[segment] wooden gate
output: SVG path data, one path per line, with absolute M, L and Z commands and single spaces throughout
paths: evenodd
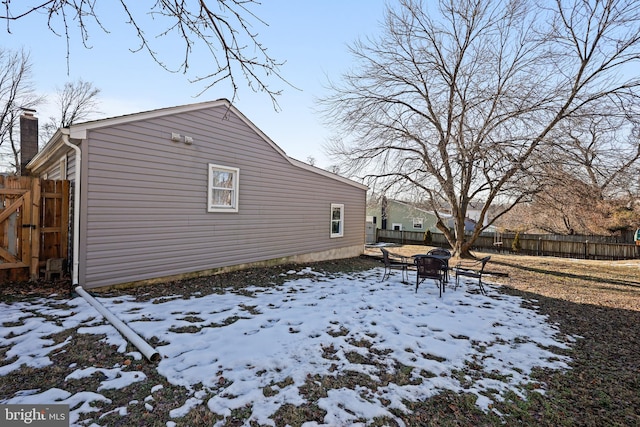
M 7 281 L 37 280 L 41 269 L 48 258 L 67 258 L 69 214 L 69 181 L 48 181 L 30 177 L 0 176 L 0 280 Z

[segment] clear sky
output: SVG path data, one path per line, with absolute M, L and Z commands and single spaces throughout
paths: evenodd
M 280 72 L 296 89 L 285 85 L 275 79 L 270 82 L 274 89 L 282 88 L 285 92 L 278 99 L 281 111 L 275 112 L 267 95 L 253 92 L 242 79 L 235 105 L 291 157 L 305 161 L 309 155 L 315 158 L 317 166 L 326 167 L 331 165 L 322 148 L 331 134 L 331 129 L 322 123 L 315 100 L 326 93 L 327 78 L 335 80 L 354 63 L 346 47 L 358 38 L 378 34 L 385 9 L 385 0 L 325 0 L 317 1 L 265 0 L 252 6 L 251 11 L 268 25 L 251 18 L 259 39 L 275 59 L 286 62 Z M 46 17 L 41 14 L 24 18 L 10 24 L 10 33 L 4 28 L 0 29 L 0 46 L 5 49 L 24 49 L 30 52 L 35 85 L 38 93 L 53 99 L 53 94 L 67 82 L 81 79 L 91 82 L 102 91 L 100 97 L 101 118 L 172 106 L 232 97 L 231 89 L 225 84 L 217 85 L 196 98 L 203 86 L 188 80 L 207 71 L 205 58 L 195 53 L 188 75 L 169 73 L 156 64 L 146 52 L 131 53 L 139 45 L 132 28 L 124 24 L 125 16 L 116 1 L 101 13 L 102 24 L 109 30 L 108 35 L 94 24 L 90 26 L 89 50 L 84 47 L 74 27 L 70 49 L 69 68 L 67 68 L 66 39 L 52 33 L 47 27 Z M 178 64 L 183 54 L 183 49 L 169 40 L 159 39 L 156 43 L 164 60 Z M 51 104 L 38 107 L 38 116 L 43 123 L 53 113 Z M 154 27 L 145 29 L 152 39 L 165 28 L 156 21 L 151 21 Z M 19 10 L 19 3 L 12 3 L 15 15 Z

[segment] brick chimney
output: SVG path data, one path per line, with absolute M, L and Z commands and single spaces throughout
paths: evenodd
M 27 109 L 23 109 L 23 113 L 20 117 L 20 175 L 24 176 L 28 174 L 26 166 L 38 152 L 38 118 L 34 116 L 35 110 Z

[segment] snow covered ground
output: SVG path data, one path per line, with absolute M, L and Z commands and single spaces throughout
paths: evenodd
M 232 409 L 252 405 L 251 419 L 260 423 L 273 424 L 269 417 L 283 404 L 300 405 L 306 401 L 299 387 L 313 375 L 337 375 L 349 371 L 368 375 L 375 381 L 381 373 L 372 364 L 352 362 L 354 354 L 377 360 L 392 370 L 401 364 L 412 368 L 413 381 L 406 385 L 386 384 L 372 392 L 362 387 L 334 389 L 318 402 L 326 412 L 325 425 L 348 425 L 356 420 L 384 416 L 393 417 L 390 408 L 408 411 L 402 401 L 423 400 L 444 390 L 464 391 L 476 394 L 478 407 L 488 411 L 493 400 L 509 389 L 521 395 L 533 367 L 568 369 L 566 357 L 556 355 L 550 349 L 554 347 L 565 348 L 573 341 L 573 337 L 564 336 L 543 316 L 521 306 L 522 299 L 498 293 L 497 286 L 487 285 L 488 297 L 466 290 L 466 283 L 455 290 L 450 286 L 440 299 L 435 283 L 426 281 L 415 294 L 415 285 L 401 284 L 399 272 L 381 283 L 382 269 L 378 268 L 359 273 L 329 276 L 306 268 L 286 273 L 291 278 L 285 284 L 246 288 L 241 292 L 195 296 L 185 299 L 179 294 L 145 302 L 136 302 L 132 297 L 96 298 L 146 340 L 156 336 L 164 344 L 156 348 L 162 357 L 156 368 L 172 384 L 183 386 L 192 391 L 189 399 L 177 403 L 166 426 L 172 426 L 194 406 L 203 404 L 216 413 L 229 416 Z M 24 365 L 40 367 L 50 364 L 49 354 L 69 344 L 72 338 L 55 346 L 46 336 L 80 326 L 78 332 L 85 334 L 108 334 L 106 340 L 125 352 L 126 342 L 83 298 L 76 297 L 63 306 L 43 300 L 0 305 L 0 346 L 8 347 L 6 358 L 18 357 L 13 363 L 0 367 L 0 377 Z M 106 378 L 98 389 L 73 394 L 63 389 L 24 390 L 13 396 L 0 396 L 0 403 L 70 404 L 72 425 L 82 413 L 96 410 L 90 406 L 105 399 L 100 390 L 120 388 L 145 379 L 144 374 L 117 364 L 110 369 L 79 366 L 69 378 L 82 378 L 100 370 Z M 481 363 L 484 372 L 496 374 L 480 378 L 464 377 L 464 386 L 454 371 L 465 370 L 465 362 Z M 262 393 L 267 386 L 278 393 Z

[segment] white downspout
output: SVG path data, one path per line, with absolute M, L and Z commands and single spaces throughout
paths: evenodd
M 113 314 L 88 293 L 80 286 L 76 286 L 75 291 L 86 300 L 127 339 L 149 360 L 153 362 L 161 359 L 160 354 L 135 332 Z
M 78 146 L 71 143 L 68 134 L 62 133 L 62 140 L 64 144 L 74 149 L 75 153 L 75 167 L 74 190 L 73 232 L 73 255 L 72 278 L 72 284 L 77 287 L 79 280 L 79 241 L 80 219 L 80 200 L 81 150 Z
M 73 253 L 72 284 L 76 292 L 86 300 L 127 339 L 150 361 L 158 361 L 161 355 L 135 332 L 102 305 L 79 285 L 79 247 L 80 213 L 81 155 L 81 149 L 70 142 L 68 133 L 62 133 L 62 140 L 64 144 L 74 149 L 75 153 L 75 169 L 73 225 Z

